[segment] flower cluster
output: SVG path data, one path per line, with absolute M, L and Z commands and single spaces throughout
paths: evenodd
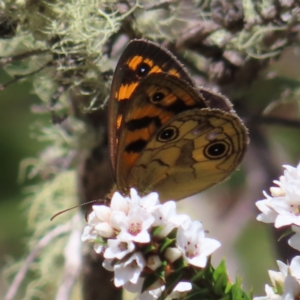
M 277 262 L 280 272 L 269 271 L 269 275 L 271 280 L 272 286 L 267 285 L 266 283 L 265 288 L 266 296 L 256 297 L 252 300 L 266 300 L 270 299 L 279 300 L 288 300 L 299 299 L 300 293 L 300 256 L 295 256 L 292 260 L 289 266 L 280 261 Z
M 274 182 L 278 186 L 270 188 L 271 196 L 264 192 L 266 199 L 256 202 L 257 207 L 262 213 L 258 215 L 257 220 L 267 223 L 274 223 L 276 228 L 287 226 L 291 226 L 291 228 L 295 233 L 288 241 L 289 245 L 300 251 L 300 162 L 296 168 L 288 165 L 284 165 L 285 170 L 284 175 Z M 300 256 L 296 256 L 292 260 L 290 265 L 286 265 L 280 261 L 277 262 L 280 272 L 269 271 L 269 275 L 273 286 L 265 285 L 266 296 L 260 297 L 255 297 L 254 300 L 268 300 L 266 299 L 283 300 L 298 299 L 300 296 Z
M 203 269 L 207 263 L 208 256 L 221 245 L 218 241 L 205 237 L 205 232 L 200 221 L 193 221 L 186 215 L 180 215 L 176 213 L 176 205 L 173 200 L 160 205 L 157 193 L 151 193 L 144 197 L 139 197 L 135 189 L 130 189 L 130 197 L 123 197 L 116 191 L 112 197 L 110 207 L 103 205 L 94 205 L 92 211 L 88 217 L 88 224 L 85 228 L 82 237 L 83 241 L 93 242 L 96 253 L 102 253 L 105 259 L 103 266 L 107 269 L 114 272 L 114 283 L 116 287 L 123 287 L 131 292 L 139 292 L 137 299 L 157 299 L 163 292 L 166 287 L 165 283 L 169 275 L 174 271 L 176 263 L 182 267 L 190 265 Z M 185 293 L 193 288 L 191 283 L 182 280 L 173 288 L 172 299 L 177 299 L 179 294 Z
M 292 225 L 291 228 L 295 233 L 289 240 L 288 242 L 290 246 L 300 251 L 300 162 L 296 168 L 288 165 L 284 165 L 285 170 L 284 175 L 274 182 L 278 186 L 270 188 L 271 196 L 264 192 L 266 199 L 256 202 L 257 207 L 262 213 L 258 215 L 257 220 L 267 223 L 275 223 L 275 227 L 277 228 L 285 226 Z

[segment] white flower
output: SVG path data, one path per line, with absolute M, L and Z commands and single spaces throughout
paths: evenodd
M 256 205 L 258 208 L 262 213 L 257 216 L 257 220 L 262 222 L 269 223 L 274 223 L 278 214 L 272 207 L 271 203 L 272 197 L 268 195 L 264 190 L 263 193 L 264 195 L 267 199 L 257 201 L 256 204 Z
M 260 297 L 255 297 L 254 300 L 274 299 L 275 300 L 279 299 L 286 300 L 293 300 L 299 298 L 300 294 L 300 256 L 295 256 L 292 260 L 289 266 L 280 261 L 277 262 L 280 272 L 270 271 L 269 270 L 269 274 L 273 287 L 267 285 L 265 286 L 266 296 Z M 283 291 L 282 295 L 274 292 L 278 286 Z
M 107 270 L 112 272 L 113 270 L 114 272 L 114 260 L 112 259 L 105 259 L 103 263 L 102 264 L 103 267 Z
M 298 280 L 294 277 L 290 275 L 288 275 L 284 283 L 284 294 L 282 295 L 282 299 L 286 300 L 290 300 L 299 299 L 300 295 L 300 285 Z
M 182 256 L 182 254 L 180 250 L 178 248 L 174 247 L 168 247 L 164 253 L 165 258 L 170 262 L 171 262 L 171 263 L 175 261 Z
M 111 200 L 110 207 L 112 211 L 122 211 L 126 214 L 128 213 L 129 207 L 129 198 L 127 197 L 123 197 L 119 192 L 115 192 Z
M 131 188 L 130 191 L 130 196 L 129 200 L 128 200 L 131 207 L 135 207 L 138 206 L 142 208 L 149 213 L 153 212 L 160 203 L 159 202 L 159 196 L 157 193 L 153 192 L 143 197 L 140 197 L 137 192 L 134 188 Z
M 264 296 L 254 297 L 253 300 L 281 300 L 282 298 L 282 296 L 278 294 L 275 293 L 272 287 L 267 284 L 266 283 L 265 288 L 266 296 Z
M 82 242 L 90 241 L 94 241 L 98 236 L 98 234 L 95 229 L 94 226 L 88 225 L 87 224 L 84 228 L 83 234 L 82 234 L 81 238 Z
M 146 265 L 145 260 L 143 256 L 140 252 L 136 252 L 124 263 L 116 264 L 114 267 L 115 275 L 114 279 L 114 283 L 116 287 L 119 287 L 123 285 L 127 282 L 129 281 L 134 284 L 136 284 L 137 283 L 141 273 L 145 266 Z
M 159 257 L 160 256 L 154 255 L 152 255 L 147 258 L 147 267 L 154 271 L 155 270 L 159 267 L 160 267 L 162 263 Z
M 142 288 L 145 278 L 139 277 L 139 278 L 137 282 L 138 283 L 133 283 L 129 281 L 124 284 L 123 287 L 125 289 L 131 293 L 140 293 L 142 289 Z
M 292 230 L 296 233 L 288 240 L 288 244 L 295 249 L 299 251 L 300 251 L 300 227 L 292 225 Z
M 162 226 L 162 230 L 157 234 L 157 237 L 162 238 L 166 237 L 175 227 L 179 227 L 183 222 L 190 221 L 190 218 L 186 215 L 177 215 L 176 212 L 176 203 L 173 201 L 169 201 L 157 207 L 153 214 L 154 214 L 155 220 L 153 226 Z
M 123 241 L 117 238 L 118 239 L 109 239 L 107 242 L 108 246 L 105 251 L 104 253 L 104 257 L 108 259 L 111 259 L 116 258 L 121 260 L 123 258 L 128 254 L 134 251 L 135 250 L 135 246 L 133 242 L 129 241 Z
M 92 207 L 96 217 L 99 223 L 100 222 L 109 222 L 110 217 L 111 213 L 111 208 L 105 205 L 93 205 Z M 88 220 L 89 224 L 90 223 L 92 222 Z
M 184 282 L 182 281 L 177 284 L 172 292 L 166 299 L 183 299 L 186 293 L 192 289 L 192 284 L 189 282 Z
M 146 243 L 150 241 L 150 235 L 148 231 L 154 221 L 154 216 L 149 213 L 141 207 L 136 206 L 136 207 L 130 209 L 129 213 L 121 219 L 115 221 L 118 223 L 121 230 L 118 236 L 120 240 L 127 241 L 132 241 L 140 243 Z
M 109 207 L 102 205 L 94 205 L 92 206 L 93 210 L 88 216 L 88 224 L 84 229 L 84 231 L 82 237 L 82 241 L 87 241 L 91 242 L 98 238 L 98 237 L 102 237 L 107 238 L 115 236 L 115 231 L 113 227 L 111 225 L 109 221 L 111 213 L 111 209 Z
M 264 193 L 267 199 L 256 202 L 257 207 L 263 212 L 256 218 L 259 220 L 267 223 L 274 222 L 276 228 L 288 225 L 294 224 L 300 227 L 300 162 L 296 168 L 290 166 L 284 165 L 285 170 L 284 175 L 280 177 L 278 181 L 273 182 L 279 186 L 277 187 L 273 187 L 270 189 L 272 197 Z
M 99 222 L 95 227 L 95 229 L 99 236 L 100 236 L 104 238 L 109 238 L 115 236 L 115 232 L 114 229 L 109 222 Z
M 201 223 L 198 221 L 192 221 L 187 229 L 180 227 L 178 229 L 176 241 L 177 241 L 177 246 L 181 251 L 186 262 L 195 266 L 203 268 L 206 266 L 207 261 L 207 257 L 218 248 L 222 245 L 216 240 L 208 238 L 205 238 L 205 233 Z
M 181 299 L 185 296 L 186 292 L 190 291 L 192 288 L 192 284 L 189 282 L 179 282 L 175 287 L 171 293 L 172 294 L 168 295 L 166 299 L 170 300 Z M 161 287 L 149 291 L 145 291 L 144 293 L 138 295 L 135 299 L 136 300 L 154 300 L 159 298 L 164 290 L 165 290 L 165 286 L 161 286 Z

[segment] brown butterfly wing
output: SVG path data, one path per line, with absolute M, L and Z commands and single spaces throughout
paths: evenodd
M 198 108 L 207 108 L 206 103 L 197 90 L 175 76 L 170 75 L 163 73 L 158 74 L 151 74 L 141 81 L 139 85 L 132 94 L 130 101 L 131 105 L 122 118 L 117 152 L 116 165 L 116 180 L 119 190 L 126 194 L 130 187 L 127 181 L 128 175 L 131 170 L 150 141 L 160 128 L 176 115 L 182 112 Z
M 226 179 L 230 174 L 238 165 L 244 155 L 248 142 L 248 132 L 240 120 L 235 114 L 222 111 L 215 109 L 194 109 L 175 116 L 172 120 L 167 123 L 154 135 L 145 148 L 128 175 L 127 180 L 129 186 L 134 187 L 142 194 L 146 194 L 151 191 L 155 191 L 159 193 L 161 201 L 172 200 L 179 200 L 197 193 L 209 187 Z
M 216 93 L 208 89 L 201 87 L 199 90 L 199 91 L 201 95 L 207 103 L 208 107 L 216 109 L 219 109 L 223 111 L 235 113 L 232 103 L 230 102 L 228 98 L 227 99 L 224 95 L 217 93 Z
M 110 157 L 113 174 L 116 175 L 116 165 L 118 141 L 121 123 L 121 118 L 126 115 L 131 104 L 131 95 L 142 80 L 150 74 L 165 73 L 174 75 L 188 83 L 194 85 L 193 80 L 189 75 L 184 66 L 169 51 L 154 43 L 143 39 L 131 40 L 127 46 L 121 56 L 117 64 L 112 82 L 109 105 L 109 133 Z

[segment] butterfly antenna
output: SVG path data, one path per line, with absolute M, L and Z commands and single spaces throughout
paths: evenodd
M 99 200 L 91 200 L 93 201 L 86 202 L 75 206 L 61 211 L 53 215 L 50 220 L 51 221 L 58 216 L 66 212 L 79 207 L 86 205 L 91 203 L 100 202 Z

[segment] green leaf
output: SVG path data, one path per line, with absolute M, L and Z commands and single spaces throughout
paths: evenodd
M 174 262 L 173 263 L 173 267 L 175 271 L 178 271 L 188 266 L 188 265 L 184 260 L 182 257 L 178 259 Z
M 198 270 L 196 271 L 196 275 L 195 275 L 191 278 L 191 282 L 195 282 L 199 280 L 204 278 L 205 272 L 205 270 L 203 269 Z
M 150 244 L 143 248 L 143 253 L 146 254 L 155 250 L 156 250 L 156 248 L 152 242 L 151 244 Z
M 165 240 L 163 241 L 159 251 L 161 252 L 159 253 L 163 253 L 167 247 L 171 245 L 174 241 L 174 239 L 171 239 L 167 237 L 168 238 L 163 239 Z
M 226 287 L 228 282 L 228 279 L 227 274 L 221 273 L 217 278 L 214 285 L 214 291 L 216 294 L 221 296 L 225 294 Z
M 145 276 L 145 280 L 144 280 L 141 293 L 142 293 L 153 286 L 155 282 L 159 279 L 155 274 L 147 274 L 147 276 Z
M 193 287 L 193 290 L 187 294 L 184 298 L 184 300 L 196 300 L 205 299 L 209 299 L 211 298 L 209 289 L 205 288 L 195 290 Z
M 166 280 L 165 289 L 159 298 L 159 300 L 163 300 L 172 292 L 174 288 L 180 281 L 182 279 L 183 273 L 184 272 L 180 271 L 178 272 L 174 272 L 167 276 Z
M 294 233 L 294 231 L 290 228 L 292 227 L 289 228 L 286 230 L 285 231 L 279 238 L 278 241 L 279 241 L 284 238 Z
M 151 234 L 154 238 L 161 232 L 164 227 L 165 226 L 155 226 L 157 227 L 153 227 L 152 231 L 151 229 Z
M 226 274 L 227 277 L 226 264 L 224 260 L 222 260 L 218 267 L 215 270 L 213 276 L 213 277 L 216 281 L 217 279 L 220 275 Z

